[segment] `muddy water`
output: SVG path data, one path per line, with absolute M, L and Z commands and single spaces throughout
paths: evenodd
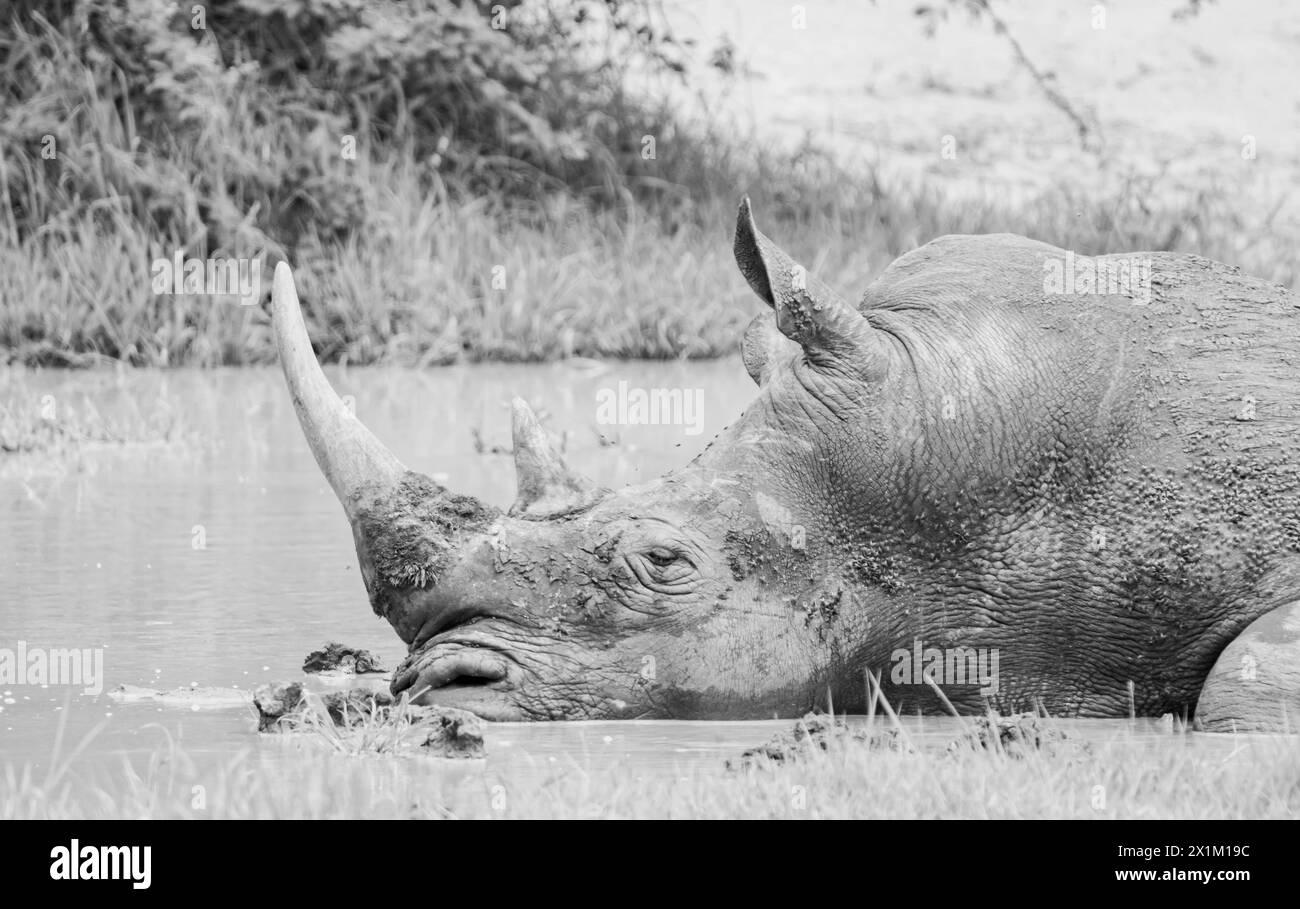
M 0 647 L 103 648 L 104 690 L 119 686 L 243 688 L 297 676 L 307 652 L 331 639 L 374 650 L 393 666 L 404 650 L 387 625 L 371 613 L 358 571 L 349 527 L 306 448 L 278 371 L 268 370 L 68 374 L 0 373 L 0 398 L 13 409 L 51 407 L 84 417 L 92 411 L 122 434 L 146 436 L 140 444 L 94 446 L 51 458 L 11 454 L 0 461 Z M 432 371 L 331 370 L 331 379 L 358 414 L 409 466 L 500 507 L 509 506 L 515 483 L 510 448 L 509 401 L 522 394 L 563 444 L 569 461 L 607 486 L 637 483 L 688 461 L 749 402 L 754 388 L 737 360 L 702 365 L 648 364 L 609 366 L 577 361 L 555 366 L 484 366 Z M 0 685 L 0 739 L 6 759 L 42 759 L 66 690 Z M 627 388 L 678 388 L 694 395 L 700 406 L 676 424 L 624 426 L 599 422 L 597 392 L 619 393 L 620 382 Z M 102 739 L 120 748 L 142 719 L 156 719 L 158 707 L 127 707 L 79 692 L 70 705 L 78 727 L 113 714 Z M 187 721 L 203 746 L 249 738 L 248 717 Z M 170 441 L 149 441 L 159 425 L 174 427 Z
M 90 730 L 95 733 L 74 763 L 88 774 L 146 757 L 170 739 L 181 741 L 189 758 L 224 766 L 245 752 L 292 775 L 304 768 L 304 750 L 256 733 L 252 708 L 238 704 L 187 706 L 119 702 L 106 693 L 119 685 L 169 689 L 192 686 L 246 692 L 265 681 L 299 678 L 304 655 L 331 639 L 374 650 L 392 667 L 404 652 L 393 632 L 369 611 L 347 524 L 303 441 L 277 371 L 88 373 L 0 373 L 0 404 L 87 415 L 91 410 L 137 443 L 70 448 L 56 456 L 0 455 L 0 648 L 78 648 L 104 655 L 98 693 L 67 685 L 0 684 L 0 764 L 49 768 L 60 721 L 67 725 L 59 753 L 67 756 Z M 748 404 L 755 391 L 737 361 L 706 364 L 567 364 L 523 367 L 483 366 L 430 371 L 330 370 L 335 387 L 354 401 L 357 413 L 412 467 L 501 507 L 509 504 L 514 488 L 508 422 L 510 396 L 523 394 L 564 443 L 570 461 L 608 486 L 636 483 L 687 461 Z M 355 770 L 369 786 L 392 774 L 419 774 L 451 789 L 483 792 L 493 780 L 537 780 L 618 769 L 671 782 L 767 739 L 786 723 L 641 723 L 510 724 L 491 728 L 488 760 L 429 772 L 429 763 L 378 758 Z M 701 413 L 696 425 L 621 426 L 598 423 L 597 393 L 635 387 L 700 389 Z M 929 718 L 916 734 L 938 743 L 953 737 L 952 724 Z M 1084 724 L 1087 736 L 1103 736 L 1112 725 Z M 160 425 L 173 427 L 168 440 L 151 439 Z

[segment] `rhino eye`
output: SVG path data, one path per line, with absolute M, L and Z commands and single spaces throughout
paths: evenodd
M 659 567 L 666 567 L 678 560 L 678 554 L 672 550 L 665 547 L 656 547 L 645 554 L 647 559 L 653 564 Z
M 626 559 L 626 564 L 635 580 L 640 586 L 658 594 L 674 594 L 689 593 L 699 579 L 696 563 L 688 551 L 672 545 L 655 545 L 630 552 Z

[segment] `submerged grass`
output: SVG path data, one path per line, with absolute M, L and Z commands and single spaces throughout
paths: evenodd
M 165 395 L 144 401 L 135 396 L 123 395 L 120 406 L 106 414 L 90 397 L 69 395 L 59 391 L 35 392 L 22 371 L 0 370 L 0 444 L 0 466 L 7 468 L 29 456 L 63 459 L 97 449 L 112 449 L 128 446 L 183 443 L 191 440 L 192 433 L 175 401 Z
M 43 405 L 21 400 L 11 403 L 0 402 L 0 455 L 38 454 L 65 456 L 93 447 L 176 441 L 184 434 L 179 416 L 171 412 L 163 416 L 106 417 L 89 401 L 56 409 L 51 413 L 45 411 Z

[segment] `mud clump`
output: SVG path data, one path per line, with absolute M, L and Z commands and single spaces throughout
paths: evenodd
M 386 671 L 376 656 L 368 650 L 349 647 L 337 642 L 328 642 L 323 648 L 309 653 L 303 665 L 303 671 L 309 673 L 338 672 L 350 674 L 381 673 Z
M 910 752 L 914 750 L 895 726 L 887 729 L 850 728 L 846 720 L 819 713 L 808 713 L 788 731 L 779 733 L 766 743 L 743 752 L 738 760 L 726 760 L 727 770 L 741 770 L 769 764 L 785 764 L 806 759 L 819 752 L 829 752 L 836 747 L 857 747 L 872 751 Z
M 738 760 L 726 760 L 727 770 L 744 770 L 762 766 L 785 765 L 839 749 L 862 749 L 869 752 L 894 752 L 915 754 L 917 750 L 902 730 L 896 724 L 885 727 L 860 726 L 852 727 L 844 720 L 819 713 L 809 713 L 795 723 L 789 731 L 779 733 L 764 744 L 744 751 Z M 965 723 L 966 731 L 947 745 L 944 755 L 953 758 L 991 752 L 1022 760 L 1032 752 L 1051 757 L 1085 757 L 1091 752 L 1088 745 L 1070 738 L 1046 718 L 1027 713 L 1008 716 L 975 716 Z
M 258 732 L 277 731 L 281 719 L 297 710 L 302 701 L 303 691 L 301 684 L 295 683 L 279 683 L 260 686 L 254 693 L 253 703 L 258 712 L 259 719 Z
M 294 731 L 314 708 L 311 699 L 315 698 L 337 727 L 354 727 L 362 725 L 371 719 L 384 719 L 395 703 L 392 695 L 385 691 L 360 687 L 311 695 L 298 683 L 278 683 L 259 687 L 254 693 L 254 704 L 259 713 L 259 731 L 268 732 Z
M 452 708 L 420 708 L 415 710 L 437 710 L 436 714 L 430 720 L 431 727 L 422 746 L 443 757 L 458 758 L 481 758 L 485 756 L 484 734 L 486 727 L 485 721 L 473 713 Z
M 1041 753 L 1051 758 L 1065 751 L 1087 752 L 1086 744 L 1075 742 L 1046 719 L 1030 712 L 1003 717 L 995 714 L 975 717 L 963 735 L 948 744 L 947 751 L 950 755 L 987 751 L 1001 753 L 1013 758 L 1021 759 L 1032 753 Z
M 765 547 L 765 535 L 753 534 L 746 534 L 733 530 L 728 530 L 724 538 L 724 549 L 727 555 L 728 565 L 734 580 L 743 581 L 758 570 L 761 560 L 761 555 Z
M 368 731 L 381 726 L 391 726 L 396 736 L 418 745 L 424 754 L 444 758 L 473 759 L 485 757 L 484 735 L 486 722 L 468 711 L 438 706 L 418 706 L 399 701 L 386 691 L 359 687 L 317 695 L 306 692 L 300 683 L 278 683 L 261 686 L 254 694 L 254 703 L 259 715 L 258 731 L 266 733 L 286 733 L 304 731 L 322 721 L 322 708 L 336 729 Z

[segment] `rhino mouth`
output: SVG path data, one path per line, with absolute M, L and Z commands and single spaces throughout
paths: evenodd
M 407 690 L 416 701 L 446 702 L 447 696 L 462 691 L 504 690 L 510 687 L 511 662 L 502 652 L 477 642 L 446 640 L 431 641 L 407 657 L 394 673 L 391 689 L 395 695 Z

